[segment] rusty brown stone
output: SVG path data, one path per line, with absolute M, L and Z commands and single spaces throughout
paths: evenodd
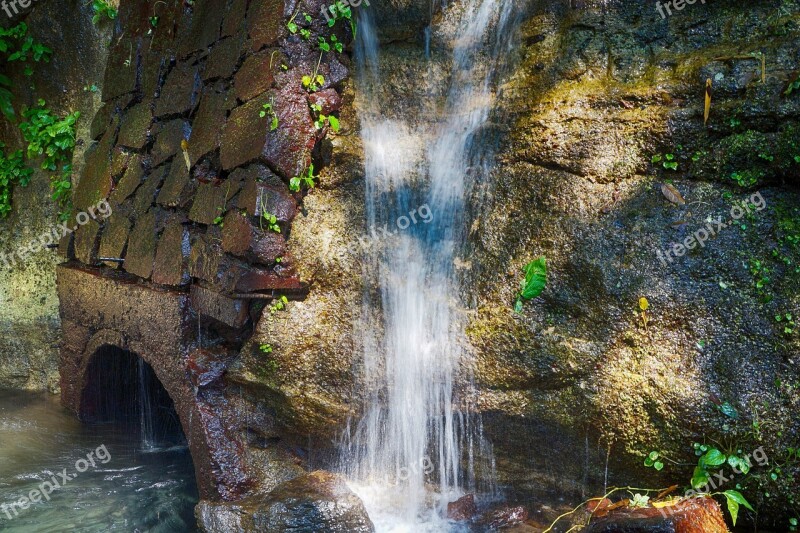
M 121 120 L 120 130 L 117 142 L 119 145 L 136 149 L 141 149 L 147 144 L 152 117 L 151 105 L 149 101 L 145 101 L 130 108 L 124 115 Z
M 335 89 L 330 88 L 310 94 L 308 96 L 309 105 L 319 105 L 321 108 L 321 113 L 327 115 L 339 110 L 342 105 L 342 101 L 341 97 Z
M 203 234 L 196 234 L 191 236 L 191 247 L 189 267 L 190 275 L 195 278 L 214 283 L 217 279 L 220 262 L 223 254 L 220 243 L 208 238 Z
M 594 520 L 584 531 L 588 533 L 613 533 L 622 531 L 632 533 L 728 533 L 728 529 L 718 503 L 711 497 L 698 497 L 678 500 L 672 505 L 660 508 L 651 507 L 634 509 L 630 508 L 620 508 L 610 511 L 596 511 Z
M 223 385 L 222 380 L 226 367 L 226 360 L 230 356 L 223 348 L 217 347 L 208 349 L 202 348 L 191 351 L 187 358 L 186 367 L 193 386 L 199 389 L 210 387 L 217 387 Z
M 317 131 L 310 114 L 307 98 L 304 94 L 299 94 L 292 86 L 286 86 L 281 88 L 279 93 L 275 98 L 274 108 L 279 120 L 280 127 L 273 131 L 266 131 L 266 141 L 263 146 L 262 157 L 278 174 L 287 179 L 302 174 L 308 167 L 311 161 L 311 153 L 316 143 Z
M 455 501 L 447 504 L 447 518 L 451 520 L 460 521 L 464 521 L 471 520 L 477 513 L 477 508 L 473 494 L 468 494 Z
M 234 86 L 237 98 L 242 101 L 246 101 L 262 93 L 271 87 L 274 82 L 274 74 L 279 68 L 284 57 L 279 50 L 273 49 L 266 49 L 248 57 L 237 73 L 234 79 Z
M 179 52 L 184 56 L 195 51 L 207 48 L 219 39 L 220 29 L 225 11 L 220 3 L 212 1 L 207 1 L 203 2 L 195 2 L 193 6 L 193 10 L 191 14 L 191 21 L 186 35 L 181 34 L 180 38 Z M 187 17 L 184 14 L 184 21 Z
M 98 254 L 100 257 L 117 258 L 121 258 L 126 246 L 131 226 L 130 222 L 126 215 L 115 210 L 106 222 L 103 230 Z M 116 269 L 121 267 L 121 264 L 117 262 L 104 262 L 105 265 Z
M 188 269 L 188 261 L 190 253 L 189 240 L 189 233 L 185 226 L 178 220 L 174 220 L 168 223 L 159 240 L 154 263 L 152 279 L 156 284 L 178 286 L 188 284 L 190 280 Z
M 168 115 L 184 114 L 191 112 L 197 104 L 199 97 L 200 78 L 195 67 L 180 63 L 168 74 L 155 105 L 155 117 L 161 117 Z
M 246 13 L 248 0 L 232 0 L 223 22 L 221 35 L 224 37 L 235 35 L 244 25 L 244 21 Z
M 132 203 L 133 214 L 134 218 L 140 217 L 154 205 L 157 192 L 161 185 L 167 168 L 165 165 L 152 170 L 149 175 L 145 178 L 144 182 L 137 190 Z
M 226 185 L 206 183 L 208 184 L 201 184 L 198 188 L 189 214 L 189 218 L 196 222 L 209 225 L 213 224 L 218 217 L 223 217 L 225 213 L 226 203 Z
M 222 94 L 212 90 L 206 90 L 203 95 L 196 115 L 193 122 L 191 136 L 189 140 L 188 152 L 191 164 L 196 164 L 198 160 L 219 147 L 220 136 L 225 124 L 227 113 L 227 94 Z
M 226 216 L 222 232 L 223 236 L 222 243 L 223 250 L 227 252 L 255 263 L 270 265 L 275 263 L 275 258 L 283 256 L 286 252 L 286 245 L 282 234 L 252 224 L 250 218 L 232 209 Z
M 294 291 L 301 291 L 307 289 L 307 285 L 300 281 L 297 276 L 281 276 L 273 272 L 261 269 L 254 269 L 250 271 L 242 274 L 239 278 L 235 287 L 236 293 L 246 293 L 259 292 L 271 290 Z
M 190 291 L 192 307 L 198 314 L 212 318 L 235 329 L 242 327 L 247 321 L 249 317 L 249 302 L 242 299 L 235 299 L 224 295 L 214 290 L 197 285 L 192 285 Z
M 285 33 L 283 20 L 284 4 L 284 0 L 264 0 L 259 2 L 251 2 L 247 15 L 248 32 L 250 37 L 251 47 L 254 52 L 261 50 L 265 46 L 272 45 Z
M 153 211 L 150 211 L 139 217 L 130 236 L 126 255 L 124 263 L 124 269 L 128 272 L 144 279 L 149 279 L 153 269 L 153 265 L 156 248 L 156 217 Z
M 288 193 L 288 189 L 282 182 L 279 186 L 257 182 L 251 178 L 246 181 L 241 193 L 237 199 L 237 207 L 244 209 L 252 216 L 260 218 L 266 213 L 276 216 L 277 220 L 283 223 L 292 221 L 296 215 L 297 209 L 297 204 L 293 197 Z

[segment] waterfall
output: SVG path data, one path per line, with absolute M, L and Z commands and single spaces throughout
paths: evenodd
M 155 413 L 151 393 L 151 377 L 152 371 L 147 367 L 147 363 L 140 357 L 137 357 L 138 387 L 138 408 L 140 420 L 140 426 L 141 444 L 144 450 L 151 450 L 155 448 L 157 440 L 155 430 L 155 422 L 157 413 Z
M 381 57 L 375 24 L 368 8 L 360 11 L 356 55 L 358 67 L 359 108 L 365 152 L 366 210 L 368 228 L 388 228 L 375 233 L 363 261 L 365 279 L 378 281 L 378 290 L 365 289 L 361 324 L 368 403 L 364 416 L 346 434 L 344 466 L 355 490 L 363 499 L 379 531 L 441 530 L 450 528 L 443 517 L 447 502 L 479 489 L 475 484 L 475 454 L 491 462 L 491 451 L 481 435 L 480 419 L 469 410 L 473 394 L 470 354 L 463 333 L 463 304 L 460 300 L 460 281 L 454 265 L 465 249 L 467 218 L 466 205 L 475 183 L 491 167 L 489 144 L 481 141 L 480 132 L 489 116 L 501 59 L 509 54 L 513 0 L 466 0 L 460 7 L 460 24 L 447 60 L 451 67 L 447 95 L 436 120 L 428 124 L 391 111 L 391 105 L 382 98 Z M 432 26 L 428 27 L 421 62 L 430 56 Z

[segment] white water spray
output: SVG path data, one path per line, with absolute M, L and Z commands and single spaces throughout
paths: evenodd
M 473 182 L 485 163 L 486 147 L 474 141 L 490 115 L 498 58 L 506 54 L 513 0 L 465 0 L 452 53 L 452 69 L 441 121 L 426 126 L 414 125 L 401 118 L 387 117 L 386 102 L 380 102 L 375 89 L 380 83 L 380 54 L 376 30 L 368 9 L 361 11 L 357 47 L 362 135 L 365 146 L 365 172 L 368 227 L 394 226 L 396 220 L 427 204 L 434 216 L 430 223 L 418 223 L 398 232 L 364 260 L 366 278 L 379 280 L 379 296 L 365 291 L 363 319 L 365 381 L 370 393 L 365 416 L 347 434 L 346 469 L 355 490 L 364 500 L 378 531 L 440 531 L 455 528 L 442 517 L 447 503 L 470 491 L 475 491 L 475 456 L 492 458 L 481 433 L 480 420 L 467 411 L 473 392 L 469 351 L 465 349 L 458 277 L 454 265 L 465 245 L 465 204 Z M 375 309 L 382 309 L 382 316 L 375 318 Z

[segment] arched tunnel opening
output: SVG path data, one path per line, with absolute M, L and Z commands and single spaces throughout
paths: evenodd
M 80 417 L 83 422 L 94 424 L 113 424 L 122 430 L 130 431 L 134 439 L 138 436 L 143 449 L 148 450 L 186 445 L 186 439 L 173 401 L 149 364 L 139 355 L 115 346 L 105 345 L 93 355 L 86 372 L 86 384 L 81 398 Z

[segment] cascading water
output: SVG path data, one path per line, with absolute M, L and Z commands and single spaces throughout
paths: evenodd
M 150 377 L 147 366 L 143 359 L 137 358 L 138 386 L 138 395 L 141 441 L 143 447 L 150 450 L 154 449 L 156 445 L 156 439 L 154 423 L 155 417 L 150 391 Z
M 469 414 L 473 391 L 468 350 L 464 346 L 459 278 L 455 266 L 465 248 L 467 219 L 465 205 L 475 182 L 489 165 L 487 144 L 477 138 L 488 118 L 498 71 L 498 59 L 508 54 L 513 7 L 512 0 L 465 0 L 460 12 L 460 23 L 449 60 L 452 69 L 440 118 L 430 123 L 393 115 L 379 95 L 381 58 L 374 21 L 368 9 L 361 10 L 356 54 L 359 67 L 359 104 L 365 150 L 367 219 L 368 228 L 394 228 L 393 236 L 374 240 L 364 262 L 365 278 L 378 280 L 379 291 L 365 290 L 362 325 L 365 374 L 369 395 L 365 416 L 347 434 L 345 465 L 354 489 L 363 499 L 379 531 L 439 530 L 448 529 L 442 508 L 465 492 L 488 488 L 475 486 L 476 458 L 492 461 L 488 445 L 481 436 L 480 419 Z M 429 56 L 427 36 L 422 58 Z

